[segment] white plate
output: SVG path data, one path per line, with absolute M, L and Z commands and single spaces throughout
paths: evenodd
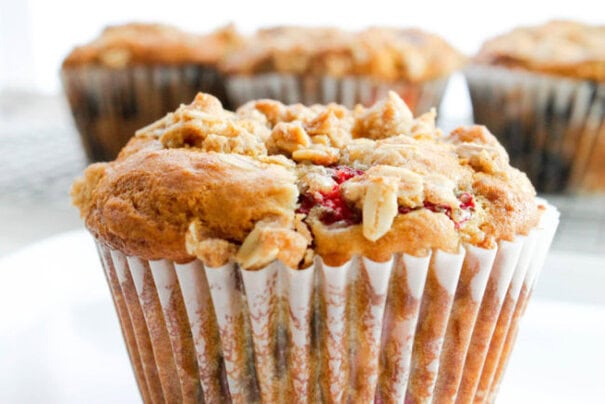
M 130 403 L 140 401 L 106 283 L 91 239 L 83 230 L 56 236 L 38 243 L 0 260 L 0 403 Z M 554 253 L 549 258 L 534 300 L 529 307 L 499 398 L 500 403 L 530 403 L 535 402 L 564 403 L 593 402 L 605 397 L 605 305 L 585 303 L 604 303 L 605 258 Z M 546 300 L 539 296 L 563 299 L 569 302 Z

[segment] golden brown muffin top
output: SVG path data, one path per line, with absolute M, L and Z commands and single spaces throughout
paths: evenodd
M 540 26 L 522 27 L 487 41 L 482 47 L 476 58 L 476 62 L 522 69 L 550 74 L 600 81 L 605 81 L 605 26 L 593 26 L 571 21 L 552 21 Z
M 239 43 L 240 39 L 233 26 L 227 26 L 205 35 L 198 35 L 182 31 L 175 27 L 159 24 L 132 23 L 124 25 L 111 26 L 104 29 L 99 37 L 85 45 L 76 47 L 66 58 L 63 63 L 63 67 L 74 67 L 84 65 L 95 65 L 113 68 L 122 68 L 127 66 L 143 64 L 165 64 L 169 65 L 189 63 L 216 64 L 225 53 Z
M 224 72 L 239 74 L 252 74 L 272 72 L 327 75 L 337 77 L 361 75 L 387 80 L 406 80 L 414 82 L 428 80 L 447 75 L 460 67 L 464 62 L 464 57 L 439 36 L 415 29 L 369 28 L 360 32 L 350 32 L 328 27 L 319 28 L 303 27 L 277 27 L 260 30 L 246 41 L 246 45 L 226 57 L 222 65 Z
M 539 213 L 534 190 L 526 176 L 509 165 L 508 155 L 484 126 L 459 127 L 447 136 L 435 127 L 435 110 L 415 118 L 404 102 L 393 92 L 369 108 L 358 106 L 352 110 L 336 104 L 305 106 L 298 104 L 288 106 L 272 100 L 253 101 L 232 112 L 224 110 L 216 98 L 200 92 L 193 102 L 138 131 L 114 162 L 92 164 L 72 188 L 73 202 L 78 206 L 89 230 L 99 239 L 120 251 L 148 259 L 167 258 L 182 262 L 197 257 L 213 268 L 233 259 L 246 268 L 259 268 L 278 258 L 293 268 L 307 266 L 317 254 L 329 264 L 338 265 L 358 254 L 383 262 L 396 252 L 421 256 L 436 248 L 455 253 L 463 242 L 490 249 L 500 240 L 511 240 L 518 234 L 526 234 L 537 224 Z

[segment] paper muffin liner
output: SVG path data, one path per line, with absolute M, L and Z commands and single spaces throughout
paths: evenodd
M 339 103 L 351 108 L 358 104 L 369 106 L 387 95 L 388 91 L 394 91 L 398 93 L 415 115 L 429 110 L 433 107 L 439 108 L 449 77 L 415 83 L 404 81 L 395 81 L 389 82 L 367 77 L 352 76 L 341 78 L 326 76 L 301 75 L 277 73 L 266 73 L 254 75 L 231 75 L 226 77 L 226 87 L 228 96 L 234 107 L 238 107 L 251 100 L 266 98 L 274 99 L 287 104 L 301 103 L 307 105 L 318 104 Z
M 497 389 L 538 271 L 542 266 L 558 223 L 558 211 L 549 205 L 537 228 L 511 242 L 503 241 L 490 250 L 466 245 L 456 254 L 435 250 L 425 258 L 396 253 L 388 262 L 379 263 L 359 256 L 338 267 L 327 266 L 319 257 L 308 269 L 294 270 L 277 261 L 257 271 L 245 270 L 232 263 L 216 268 L 205 267 L 198 259 L 184 265 L 163 259 L 151 261 L 129 256 L 96 241 L 109 284 L 136 377 L 144 402 L 259 402 L 464 403 L 491 400 Z
M 526 172 L 538 191 L 551 193 L 605 191 L 605 84 L 592 81 L 573 79 L 498 67 L 484 66 L 473 66 L 465 71 L 472 102 L 475 122 L 486 125 L 498 138 L 510 155 L 512 165 Z
M 136 66 L 117 69 L 98 67 L 80 67 L 63 69 L 61 73 L 64 90 L 87 155 L 91 161 L 109 161 L 114 159 L 122 148 L 137 130 L 158 119 L 177 108 L 180 104 L 190 102 L 199 91 L 211 93 L 225 103 L 226 99 L 223 80 L 215 68 L 211 66 L 192 65 L 174 66 L 162 65 L 160 66 Z

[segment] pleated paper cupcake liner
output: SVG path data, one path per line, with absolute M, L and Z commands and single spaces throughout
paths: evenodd
M 90 161 L 109 161 L 114 159 L 122 148 L 137 130 L 162 117 L 175 109 L 182 103 L 189 103 L 199 91 L 211 93 L 224 102 L 226 98 L 223 80 L 214 67 L 194 65 L 182 66 L 137 66 L 120 69 L 112 69 L 100 67 L 86 67 L 63 69 L 62 74 L 63 87 L 84 147 Z
M 549 205 L 537 228 L 511 242 L 502 241 L 497 248 L 489 250 L 467 245 L 455 254 L 437 250 L 425 257 L 396 254 L 387 262 L 374 262 L 365 257 L 356 257 L 339 267 L 328 266 L 319 259 L 307 269 L 293 270 L 277 261 L 257 271 L 245 270 L 231 263 L 218 268 L 205 267 L 198 259 L 184 265 L 166 260 L 149 261 L 125 255 L 98 242 L 100 255 L 112 293 L 138 384 L 145 402 L 230 402 L 239 403 L 264 402 L 454 403 L 485 402 L 495 394 L 516 335 L 518 324 L 558 223 L 558 211 Z
M 386 82 L 370 78 L 358 77 L 350 77 L 338 78 L 327 76 L 303 76 L 291 74 L 273 73 L 268 73 L 250 76 L 244 75 L 232 75 L 226 77 L 227 94 L 235 108 L 251 100 L 266 98 L 274 99 L 287 104 L 301 103 L 307 105 L 317 104 L 338 103 L 351 108 L 358 104 L 369 106 L 387 95 L 388 91 L 394 91 L 400 95 L 415 115 L 429 111 L 433 107 L 438 108 L 449 78 L 441 78 L 424 82 L 414 83 L 403 81 Z
M 527 173 L 532 182 L 540 192 L 552 193 L 605 191 L 605 103 L 605 83 L 564 78 L 529 72 L 490 66 L 473 66 L 465 72 L 471 95 L 475 122 L 486 125 L 498 138 L 510 155 L 512 164 Z

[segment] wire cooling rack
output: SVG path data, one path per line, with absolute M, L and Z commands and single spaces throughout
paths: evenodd
M 54 213 L 70 209 L 68 192 L 73 179 L 81 173 L 87 163 L 81 144 L 65 102 L 62 97 L 41 97 L 37 95 L 0 95 L 0 206 L 10 206 L 14 203 L 41 207 L 51 221 Z M 605 254 L 605 195 L 597 196 L 548 196 L 544 196 L 561 211 L 561 223 L 554 242 L 554 249 L 576 252 L 597 253 Z M 20 226 L 42 226 L 40 215 L 31 218 L 24 212 L 23 217 L 17 218 Z

